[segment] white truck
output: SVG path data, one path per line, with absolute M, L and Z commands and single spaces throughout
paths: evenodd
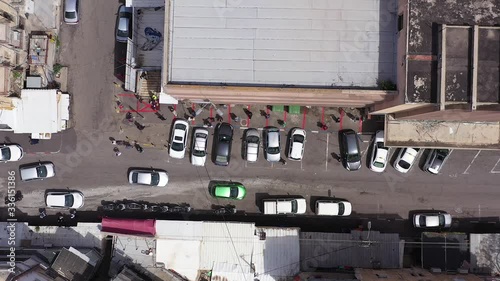
M 265 199 L 263 202 L 264 214 L 268 215 L 287 214 L 304 214 L 306 211 L 306 206 L 307 204 L 305 198 L 284 198 L 282 199 Z

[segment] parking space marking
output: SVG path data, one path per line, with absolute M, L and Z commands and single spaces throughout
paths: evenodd
M 476 159 L 479 155 L 481 151 L 480 149 L 472 160 L 469 165 L 463 173 L 464 174 L 468 174 L 468 171 L 469 169 L 472 165 Z
M 491 170 L 490 173 L 495 173 L 500 174 L 500 171 L 496 171 L 496 168 L 497 166 L 500 162 L 500 158 L 499 158 L 494 166 Z
M 329 146 L 328 148 L 329 144 L 329 135 L 327 132 L 326 136 L 327 134 L 326 145 L 325 166 L 325 170 L 328 171 L 328 166 Z

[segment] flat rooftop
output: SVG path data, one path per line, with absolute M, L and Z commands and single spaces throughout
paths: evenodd
M 438 64 L 440 49 L 440 26 L 446 24 L 446 55 L 446 63 L 445 102 L 471 102 L 472 55 L 473 39 L 473 25 L 480 26 L 478 37 L 478 63 L 477 102 L 492 103 L 500 103 L 500 28 L 500 2 L 496 0 L 467 0 L 445 1 L 408 0 L 410 15 L 409 23 L 408 60 L 408 89 L 406 98 L 407 102 L 437 102 L 439 93 L 438 76 Z M 472 28 L 465 29 L 457 26 L 469 26 Z
M 159 9 L 144 7 L 146 8 L 138 8 L 134 9 L 134 42 L 136 45 L 135 49 L 137 52 L 137 60 L 135 63 L 140 67 L 146 67 L 160 68 L 162 65 L 164 42 L 165 35 L 164 32 L 165 10 L 163 6 Z
M 243 84 L 254 85 L 288 85 L 332 87 L 375 87 L 378 79 L 396 81 L 396 34 L 397 0 L 352 0 L 336 1 L 314 0 L 247 0 L 235 1 L 173 0 L 170 19 L 170 51 L 169 82 L 186 83 Z

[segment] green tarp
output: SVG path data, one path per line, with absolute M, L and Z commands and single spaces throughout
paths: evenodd
M 277 113 L 284 112 L 284 105 L 273 105 L 273 109 L 272 107 L 273 112 L 279 112 Z
M 288 111 L 289 114 L 300 114 L 301 110 L 301 106 L 295 105 L 291 105 L 293 106 L 289 106 Z

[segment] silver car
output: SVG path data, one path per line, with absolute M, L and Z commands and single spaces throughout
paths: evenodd
M 445 149 L 432 149 L 429 154 L 424 165 L 424 171 L 426 171 L 432 174 L 439 174 L 440 170 L 441 170 L 452 151 L 453 150 Z
M 281 153 L 280 144 L 280 132 L 278 128 L 274 127 L 268 127 L 264 129 L 263 133 L 264 145 L 264 149 L 266 160 L 270 162 L 277 162 L 281 160 L 281 156 L 280 151 Z
M 259 133 L 256 129 L 252 128 L 251 128 L 246 131 L 245 136 L 243 140 L 244 144 L 243 146 L 244 152 L 243 154 L 245 158 L 248 162 L 255 162 L 258 160 L 258 156 L 260 143 L 260 138 Z
M 43 162 L 37 162 L 39 163 L 34 163 L 25 165 L 21 167 L 20 166 L 19 172 L 20 170 L 20 177 L 22 181 L 38 180 L 42 180 L 46 178 L 50 178 L 55 176 L 55 167 L 53 163 L 49 162 L 41 163 Z
M 64 22 L 67 24 L 77 24 L 79 21 L 79 0 L 65 0 L 64 9 Z
M 118 14 L 116 28 L 116 41 L 121 42 L 123 43 L 127 41 L 131 34 L 132 18 L 132 8 L 130 7 L 126 7 L 125 5 L 121 5 L 119 9 Z
M 76 209 L 81 208 L 84 204 L 84 196 L 82 192 L 76 191 L 55 191 L 51 192 L 47 192 L 45 199 L 46 206 L 52 208 L 69 208 Z
M 163 187 L 167 185 L 168 181 L 168 175 L 165 171 L 161 170 L 131 170 L 128 177 L 129 179 L 129 183 L 135 185 L 139 185 L 158 186 Z

